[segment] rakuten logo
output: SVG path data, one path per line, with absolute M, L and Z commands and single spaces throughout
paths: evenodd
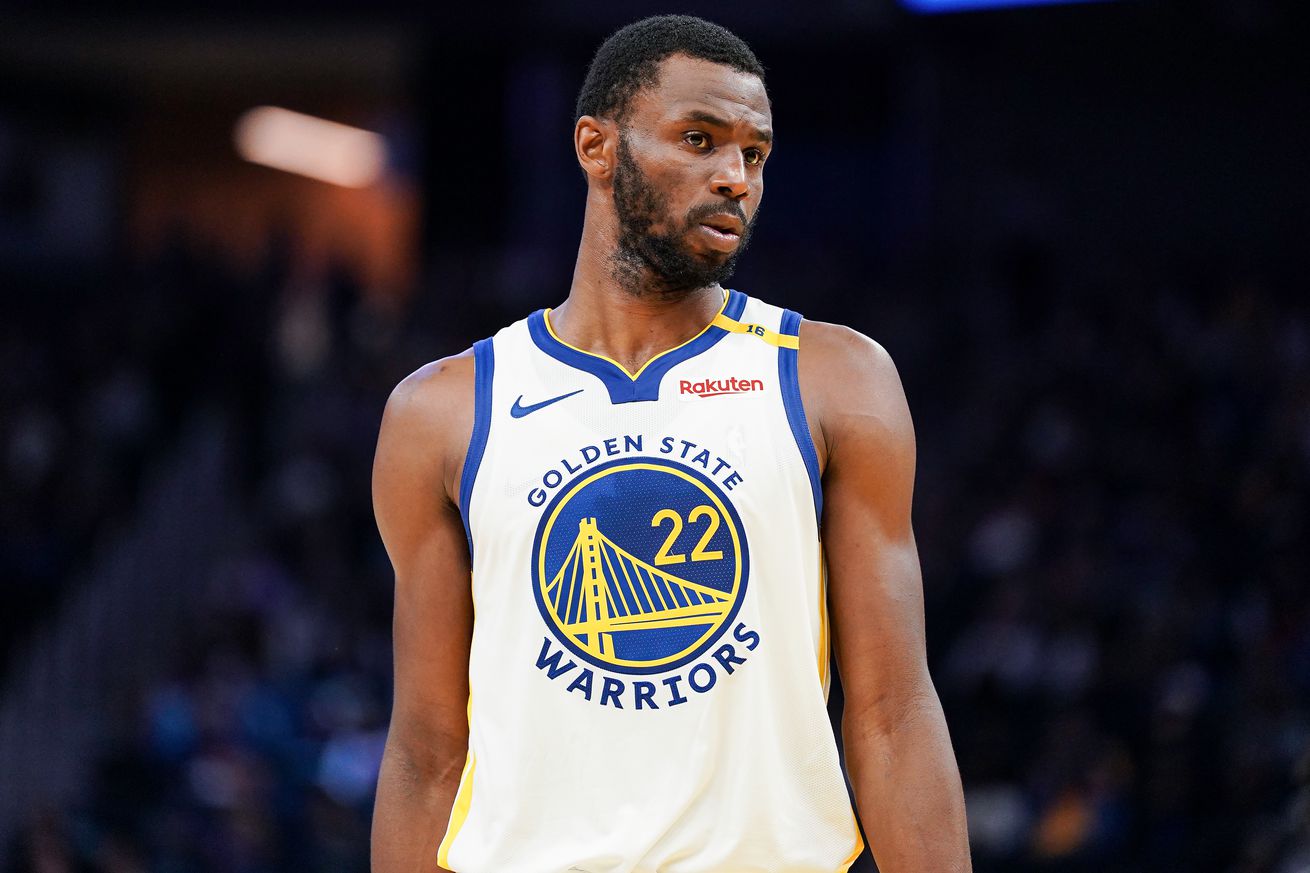
M 694 395 L 700 397 L 711 397 L 732 394 L 738 394 L 764 390 L 764 384 L 762 380 L 756 379 L 740 379 L 732 377 L 725 379 L 713 379 L 693 382 L 686 380 L 679 380 L 679 394 L 684 395 Z

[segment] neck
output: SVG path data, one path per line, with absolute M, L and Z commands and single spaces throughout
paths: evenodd
M 706 327 L 723 304 L 725 290 L 716 284 L 694 289 L 670 289 L 645 266 L 630 270 L 619 268 L 618 225 L 612 211 L 588 197 L 584 229 L 568 299 L 549 314 L 551 326 L 562 341 L 581 349 L 612 358 L 633 374 L 650 359 L 689 340 Z

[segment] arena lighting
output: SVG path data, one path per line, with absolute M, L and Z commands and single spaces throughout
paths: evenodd
M 1066 5 L 1074 3 L 1105 2 L 1105 0 L 901 0 L 902 4 L 911 11 L 926 14 L 962 11 L 1011 8 L 1015 7 L 1045 5 Z
M 386 159 L 386 144 L 384 138 L 376 133 L 274 106 L 262 106 L 248 110 L 238 119 L 234 132 L 234 143 L 239 154 L 247 161 L 349 188 L 363 188 L 380 178 Z

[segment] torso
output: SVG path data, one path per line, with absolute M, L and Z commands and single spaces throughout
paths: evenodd
M 800 397 L 796 351 L 799 317 L 732 291 L 715 323 L 689 342 L 650 361 L 633 379 L 615 364 L 567 346 L 552 333 L 546 313 L 537 313 L 475 346 L 475 417 L 456 492 L 470 538 L 475 621 L 470 655 L 469 760 L 441 850 L 443 864 L 458 871 L 845 871 L 861 847 L 826 712 L 828 639 L 819 521 L 819 455 Z

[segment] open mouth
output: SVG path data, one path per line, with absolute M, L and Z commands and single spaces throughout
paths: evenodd
M 735 240 L 740 237 L 743 231 L 743 223 L 741 219 L 731 213 L 721 213 L 708 216 L 702 220 L 701 226 L 722 238 Z
M 740 234 L 730 227 L 711 223 L 702 223 L 701 227 L 717 237 L 727 240 L 737 240 Z

